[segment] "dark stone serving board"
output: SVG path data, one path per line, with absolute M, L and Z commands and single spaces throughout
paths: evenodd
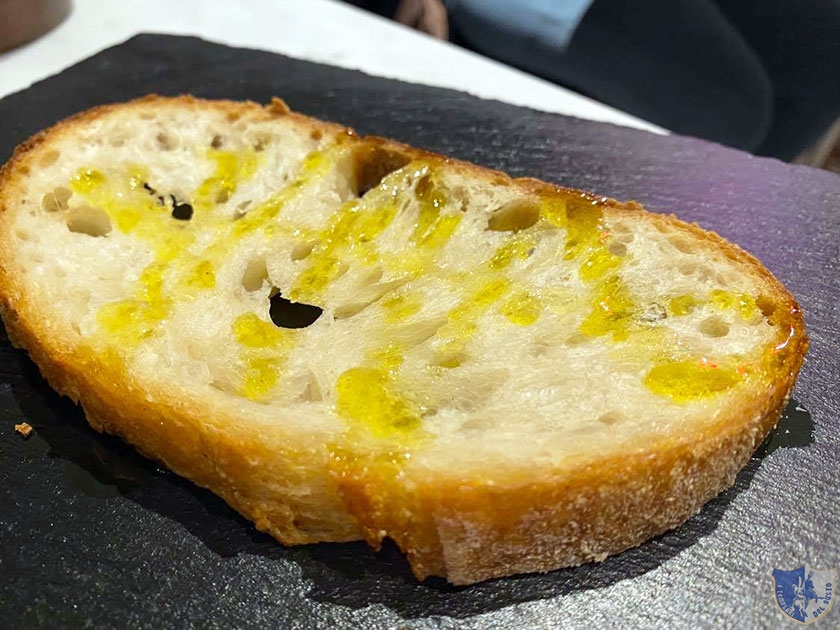
M 754 157 L 693 138 L 668 137 L 516 107 L 454 91 L 404 83 L 253 50 L 235 49 L 187 37 L 143 35 L 103 52 L 0 102 L 0 162 L 31 134 L 82 108 L 154 92 L 265 101 L 278 94 L 296 110 L 519 175 L 528 175 L 618 198 L 638 200 L 654 212 L 670 212 L 716 231 L 754 253 L 792 290 L 804 309 L 812 343 L 794 398 L 811 416 L 790 406 L 779 428 L 738 477 L 736 486 L 711 502 L 684 526 L 602 563 L 454 589 L 435 579 L 418 584 L 393 546 L 376 555 L 363 544 L 327 544 L 287 549 L 261 534 L 213 495 L 159 468 L 116 439 L 93 432 L 76 406 L 52 392 L 24 353 L 11 349 L 4 333 L 0 343 L 0 625 L 14 627 L 193 627 L 358 628 L 778 627 L 787 622 L 773 600 L 772 568 L 792 569 L 805 563 L 822 570 L 840 565 L 840 270 L 840 176 Z M 15 434 L 12 426 L 25 418 L 36 430 L 27 441 Z M 835 606 L 818 627 L 840 625 L 840 606 Z

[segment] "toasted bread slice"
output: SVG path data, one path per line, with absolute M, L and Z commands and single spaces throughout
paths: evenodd
M 776 422 L 793 388 L 807 345 L 802 316 L 791 294 L 753 257 L 714 234 L 639 207 L 485 169 L 290 113 L 284 105 L 152 97 L 80 113 L 24 143 L 0 174 L 0 305 L 9 337 L 29 354 L 55 389 L 81 403 L 93 428 L 121 436 L 145 454 L 213 492 L 284 544 L 365 539 L 375 548 L 388 536 L 404 550 L 418 579 L 437 574 L 458 585 L 521 572 L 545 571 L 606 558 L 682 522 L 727 486 Z

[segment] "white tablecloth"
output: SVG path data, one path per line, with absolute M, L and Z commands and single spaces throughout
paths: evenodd
M 119 43 L 141 32 L 195 35 L 224 44 L 269 50 L 300 58 L 361 70 L 371 74 L 466 91 L 476 95 L 548 111 L 657 131 L 662 131 L 651 124 L 545 81 L 334 0 L 73 0 L 73 11 L 66 21 L 53 31 L 25 46 L 0 54 L 0 97 L 19 90 L 105 48 Z

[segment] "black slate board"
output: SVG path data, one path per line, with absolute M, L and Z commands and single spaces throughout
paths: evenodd
M 393 547 L 375 555 L 361 543 L 285 548 L 255 530 L 211 494 L 160 469 L 117 440 L 91 431 L 77 408 L 52 392 L 23 353 L 11 349 L 3 334 L 0 343 L 0 625 L 15 627 L 311 627 L 416 628 L 709 627 L 776 627 L 788 622 L 773 602 L 772 568 L 793 569 L 805 562 L 821 570 L 840 565 L 840 352 L 840 176 L 744 154 L 692 138 L 668 137 L 524 109 L 451 91 L 393 81 L 258 51 L 235 49 L 185 37 L 142 35 L 0 101 L 0 162 L 31 134 L 80 109 L 151 92 L 265 101 L 278 94 L 297 110 L 520 175 L 529 175 L 623 199 L 637 199 L 653 211 L 671 212 L 716 231 L 751 251 L 791 288 L 804 308 L 813 345 L 794 396 L 811 415 L 790 408 L 780 427 L 739 476 L 736 484 L 679 529 L 602 563 L 540 575 L 502 579 L 456 590 L 435 579 L 418 585 Z M 25 442 L 12 429 L 23 418 L 36 428 Z M 840 606 L 834 606 L 819 627 L 840 625 Z

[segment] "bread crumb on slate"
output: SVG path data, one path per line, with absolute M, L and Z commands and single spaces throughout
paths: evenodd
M 15 431 L 19 434 L 25 439 L 27 439 L 33 431 L 33 427 L 26 422 L 21 422 L 23 423 L 15 424 Z

